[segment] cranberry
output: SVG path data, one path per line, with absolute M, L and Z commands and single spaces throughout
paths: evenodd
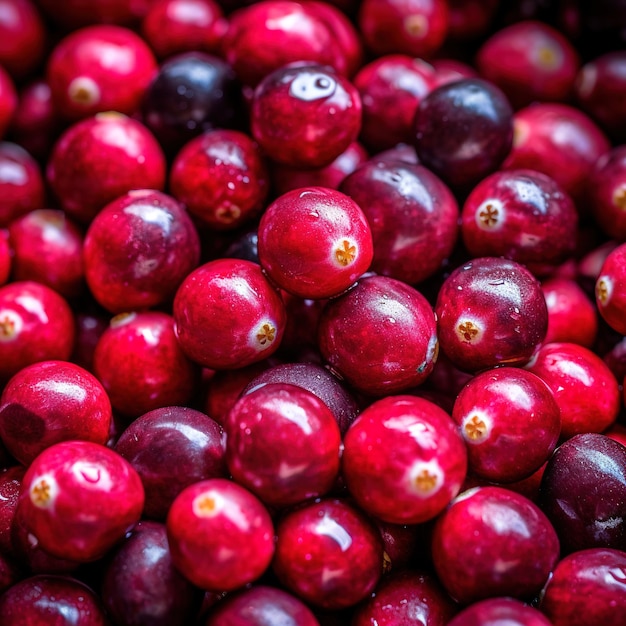
M 183 405 L 190 400 L 196 389 L 198 381 L 198 369 L 185 355 L 177 340 L 174 320 L 170 315 L 160 312 L 121 313 L 112 319 L 109 327 L 100 337 L 94 355 L 94 372 L 107 391 L 114 409 L 129 417 L 136 417 L 151 410 L 172 405 Z
M 0 139 L 3 137 L 16 111 L 18 100 L 15 87 L 11 78 L 0 65 Z
M 222 477 L 227 473 L 224 458 L 224 441 L 221 427 L 208 416 L 191 408 L 173 406 L 153 410 L 135 419 L 121 434 L 114 448 L 117 453 L 130 462 L 141 478 L 146 496 L 144 516 L 164 521 L 174 499 L 182 490 L 193 483 L 208 479 Z
M 561 437 L 565 439 L 580 433 L 602 432 L 616 420 L 620 405 L 620 395 L 617 381 L 608 367 L 599 356 L 583 346 L 571 343 L 550 343 L 542 347 L 527 368 L 545 381 L 550 386 L 561 411 Z
M 346 178 L 340 186 L 340 190 L 352 198 L 362 209 L 371 227 L 374 246 L 373 271 L 412 284 L 417 284 L 434 274 L 451 254 L 457 239 L 459 211 L 457 203 L 447 186 L 436 176 L 422 166 L 394 161 L 382 161 L 377 157 L 372 159 Z
M 61 6 L 56 0 L 37 0 L 38 4 L 47 16 L 66 29 L 74 30 L 80 27 L 92 24 L 107 23 L 124 25 L 133 23 L 145 15 L 152 0 L 88 0 L 65 0 Z
M 286 312 L 280 296 L 267 281 L 258 265 L 248 261 L 232 259 L 221 259 L 204 264 L 187 276 L 177 293 L 174 302 L 174 316 L 177 336 L 182 348 L 189 357 L 203 366 L 218 369 L 243 367 L 268 357 L 278 348 L 284 331 Z
M 458 40 L 472 40 L 485 35 L 492 23 L 498 6 L 498 0 L 448 0 L 449 12 L 449 26 L 448 35 L 451 39 Z
M 297 189 L 280 196 L 263 212 L 258 231 L 258 253 L 261 266 L 271 279 L 283 289 L 302 298 L 321 299 L 336 295 L 346 290 L 369 268 L 373 254 L 371 230 L 363 212 L 355 202 L 339 191 L 318 187 Z
M 461 611 L 449 622 L 447 626 L 500 626 L 504 624 L 508 626 L 552 626 L 551 622 L 538 610 L 516 599 L 503 597 L 487 599 L 477 602 Z
M 435 70 L 435 86 L 439 86 L 459 80 L 467 78 L 477 78 L 478 75 L 474 68 L 467 64 L 455 59 L 442 58 L 440 59 L 434 59 L 430 62 Z
M 0 229 L 0 287 L 8 281 L 11 274 L 13 252 L 9 242 L 9 232 L 5 229 Z
M 370 395 L 381 395 L 405 390 L 424 382 L 432 370 L 437 356 L 438 345 L 435 316 L 429 303 L 421 293 L 409 286 L 395 279 L 379 276 L 371 276 L 362 279 L 350 290 L 340 297 L 328 302 L 321 314 L 318 332 L 320 350 L 324 358 L 336 372 L 357 390 Z
M 38 543 L 53 556 L 90 562 L 101 557 L 139 520 L 144 502 L 144 493 L 139 476 L 128 462 L 105 446 L 85 441 L 66 441 L 49 446 L 30 465 L 25 475 L 18 503 L 29 531 Z
M 600 314 L 610 327 L 622 335 L 626 334 L 626 326 L 624 315 L 626 308 L 626 275 L 624 265 L 626 257 L 626 244 L 621 244 L 608 255 L 602 265 L 595 287 L 595 298 Z
M 539 348 L 546 335 L 548 317 L 546 304 L 539 283 L 526 268 L 512 261 L 493 257 L 484 257 L 469 261 L 455 270 L 444 282 L 437 297 L 436 310 L 441 348 L 455 365 L 464 370 L 475 371 L 499 365 L 522 365 L 528 362 Z
M 11 534 L 13 521 L 23 478 L 26 469 L 22 465 L 17 465 L 4 470 L 0 475 L 0 554 L 5 555 L 10 558 L 16 556 Z
M 6 380 L 27 366 L 40 361 L 53 360 L 68 360 L 72 352 L 75 334 L 73 314 L 66 301 L 52 289 L 33 281 L 19 281 L 10 283 L 0 288 L 0 381 Z
M 277 542 L 273 568 L 280 581 L 288 588 L 310 604 L 327 609 L 339 609 L 349 607 L 366 598 L 375 587 L 382 573 L 383 551 L 380 533 L 364 515 L 342 500 L 322 499 L 289 512 L 282 518 L 277 527 Z
M 78 122 L 63 133 L 54 148 L 47 166 L 47 179 L 61 206 L 69 216 L 83 223 L 89 223 L 104 206 L 115 199 L 133 189 L 148 189 L 161 190 L 165 183 L 165 158 L 159 145 L 150 132 L 140 122 L 115 112 L 105 112 Z
M 229 480 L 216 478 L 195 483 L 181 492 L 173 502 L 167 518 L 167 535 L 174 566 L 191 582 L 204 589 L 216 591 L 231 591 L 258 579 L 268 567 L 274 553 L 274 531 L 271 519 L 266 509 L 249 491 Z
M 417 154 L 421 163 L 438 175 L 456 189 L 474 185 L 499 167 L 510 151 L 513 139 L 513 112 L 506 96 L 494 85 L 479 78 L 469 78 L 441 85 L 429 93 L 420 103 L 416 111 L 414 123 L 414 135 Z
M 269 191 L 267 166 L 257 144 L 248 136 L 242 132 L 230 130 L 216 130 L 207 132 L 187 143 L 176 157 L 171 169 L 169 181 L 171 192 L 186 208 L 204 224 L 219 230 L 236 228 L 260 214 Z
M 583 626 L 594 623 L 618 626 L 623 620 L 626 609 L 626 590 L 624 584 L 624 573 L 626 569 L 626 554 L 619 550 L 597 548 L 579 551 L 563 558 L 556 566 L 542 596 L 540 607 L 549 619 L 552 626 Z
M 548 519 L 536 505 L 526 498 L 509 490 L 498 487 L 480 487 L 461 493 L 438 519 L 433 532 L 432 546 L 434 566 L 442 584 L 454 599 L 465 605 L 490 597 L 507 596 L 523 600 L 531 598 L 541 590 L 558 559 L 559 553 L 558 538 Z
M 304 168 L 313 168 L 327 166 L 355 141 L 360 131 L 362 106 L 358 91 L 348 80 L 327 67 L 313 64 L 294 64 L 279 69 L 266 76 L 255 89 L 251 109 L 251 128 L 253 136 L 270 158 L 281 163 Z
M 377 161 L 388 162 L 394 162 L 398 161 L 410 164 L 417 165 L 419 161 L 414 147 L 410 145 L 401 143 L 387 150 L 385 150 L 374 155 L 373 159 Z

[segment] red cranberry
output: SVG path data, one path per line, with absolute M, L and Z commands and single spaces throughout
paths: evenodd
M 203 265 L 187 276 L 176 295 L 173 308 L 177 337 L 184 352 L 193 360 L 205 367 L 216 369 L 226 369 L 242 367 L 267 358 L 278 348 L 284 331 L 286 314 L 283 302 L 279 295 L 265 278 L 260 267 L 252 262 L 234 259 L 220 259 Z
M 501 626 L 505 624 L 509 626 L 552 626 L 551 622 L 538 610 L 518 600 L 504 597 L 487 599 L 473 604 L 460 612 L 449 622 L 447 626 Z
M 463 492 L 439 518 L 434 528 L 432 544 L 434 566 L 441 582 L 453 598 L 465 605 L 490 597 L 509 596 L 519 599 L 530 599 L 542 589 L 559 557 L 559 542 L 555 532 L 547 518 L 538 507 L 525 497 L 500 487 L 482 487 Z
M 3 137 L 16 111 L 18 100 L 14 84 L 11 78 L 0 65 L 0 139 Z
M 438 346 L 435 317 L 430 305 L 423 295 L 411 287 L 395 279 L 379 276 L 371 276 L 361 280 L 350 290 L 340 297 L 328 302 L 321 315 L 318 332 L 320 350 L 324 358 L 336 372 L 357 390 L 370 395 L 383 395 L 408 389 L 424 382 L 432 370 L 437 356 Z
M 8 281 L 11 274 L 13 252 L 9 242 L 9 234 L 7 229 L 0 229 L 0 287 Z
M 274 551 L 274 531 L 271 519 L 265 507 L 247 490 L 231 481 L 218 478 L 195 483 L 181 492 L 174 501 L 167 517 L 167 535 L 174 566 L 191 582 L 204 589 L 216 591 L 228 591 L 236 589 L 256 580 L 263 574 L 271 562 Z
M 134 190 L 110 203 L 100 211 L 90 225 L 85 238 L 84 251 L 85 276 L 91 292 L 100 305 L 114 313 L 147 308 L 169 303 L 183 280 L 198 264 L 200 256 L 200 242 L 195 226 L 182 206 L 172 198 L 162 193 L 149 190 Z
M 277 527 L 277 542 L 273 568 L 280 581 L 288 588 L 310 604 L 327 609 L 339 609 L 349 607 L 366 598 L 375 587 L 382 573 L 383 551 L 380 533 L 364 515 L 342 500 L 323 499 L 294 510 L 284 516 Z
M 44 204 L 44 184 L 39 165 L 28 152 L 18 145 L 10 142 L 0 142 L 0 226 L 6 226 L 13 220 L 34 210 L 42 209 Z
M 357 204 L 341 192 L 321 187 L 311 187 L 293 190 L 276 199 L 263 213 L 258 230 L 258 253 L 261 266 L 271 279 L 283 289 L 302 298 L 321 299 L 336 295 L 346 290 L 369 268 L 373 254 L 371 230 L 364 214 Z
M 66 441 L 49 446 L 32 462 L 25 475 L 17 509 L 22 510 L 29 532 L 44 549 L 54 556 L 90 562 L 101 557 L 139 520 L 144 502 L 144 493 L 139 476 L 128 462 L 111 450 L 101 445 L 85 441 Z
M 371 160 L 387 162 L 394 162 L 398 161 L 410 164 L 417 165 L 419 161 L 414 147 L 407 144 L 398 144 L 392 148 L 378 153 Z
M 26 469 L 20 465 L 16 465 L 5 470 L 0 473 L 0 554 L 10 557 L 16 557 L 16 552 L 12 542 L 12 525 L 14 517 L 23 478 Z
M 11 282 L 0 288 L 0 380 L 6 380 L 27 366 L 40 361 L 53 360 L 68 360 L 72 352 L 75 334 L 73 314 L 66 301 L 52 289 L 38 283 L 29 281 Z
M 152 0 L 88 0 L 64 0 L 63 4 L 59 4 L 57 0 L 36 0 L 43 12 L 56 23 L 67 29 L 73 30 L 80 27 L 92 24 L 107 23 L 124 25 L 133 23 L 145 15 Z
M 61 206 L 71 217 L 83 223 L 89 223 L 105 205 L 132 189 L 163 189 L 165 182 L 165 159 L 160 146 L 145 126 L 135 120 L 115 112 L 105 112 L 81 121 L 65 131 L 56 144 L 47 166 L 47 179 Z
M 114 409 L 127 416 L 134 417 L 158 408 L 176 405 L 183 405 L 189 401 L 195 392 L 198 381 L 198 369 L 184 354 L 177 340 L 174 320 L 170 315 L 160 312 L 121 313 L 112 319 L 109 327 L 99 339 L 94 355 L 94 372 L 107 391 Z
M 493 257 L 484 257 L 471 260 L 454 271 L 444 282 L 439 292 L 436 305 L 439 337 L 442 349 L 454 364 L 463 370 L 475 371 L 499 365 L 522 365 L 528 362 L 538 349 L 545 337 L 548 318 L 546 305 L 539 283 L 526 268 L 512 261 Z
M 251 128 L 253 136 L 270 158 L 281 163 L 304 168 L 313 168 L 327 166 L 356 140 L 361 126 L 361 100 L 358 92 L 347 79 L 325 66 L 309 64 L 295 64 L 276 70 L 264 78 L 254 91 L 251 113 Z
M 144 516 L 164 521 L 174 499 L 186 487 L 196 482 L 226 475 L 222 429 L 217 423 L 206 415 L 191 408 L 173 406 L 153 410 L 135 419 L 121 434 L 114 448 L 117 453 L 130 462 L 141 478 L 146 497 L 144 509 Z
M 57 624 L 62 625 L 71 623 L 75 626 L 108 626 L 108 620 L 98 598 L 93 591 L 82 582 L 72 577 L 46 575 L 38 575 L 24 579 L 5 592 L 0 598 L 0 612 L 4 626 L 27 626 L 42 624 Z
M 561 411 L 561 437 L 565 439 L 580 433 L 595 433 L 603 431 L 615 422 L 620 406 L 620 395 L 617 381 L 608 367 L 599 356 L 583 346 L 571 343 L 550 343 L 542 347 L 527 368 L 545 381 L 551 389 Z
M 185 626 L 192 623 L 198 612 L 202 595 L 200 591 L 189 582 L 174 568 L 169 550 L 165 525 L 148 521 L 142 521 L 137 524 L 111 556 L 104 571 L 102 586 L 102 596 L 103 604 L 116 623 L 132 626 L 147 624 L 154 626 Z
M 557 565 L 542 595 L 540 609 L 549 618 L 551 626 L 585 626 L 589 624 L 602 624 L 617 626 L 621 623 L 626 612 L 626 588 L 624 584 L 624 573 L 626 569 L 626 554 L 622 551 L 618 550 L 596 548 L 576 552 L 563 558 Z
M 626 244 L 621 244 L 608 255 L 602 265 L 595 287 L 595 297 L 597 306 L 601 316 L 609 325 L 613 329 L 622 335 L 626 335 L 626 323 L 624 314 L 626 310 L 626 269 L 624 265 L 626 261 Z
M 258 146 L 250 137 L 239 131 L 227 130 L 216 130 L 207 132 L 186 144 L 174 160 L 170 173 L 169 184 L 172 195 L 185 205 L 188 210 L 204 224 L 216 229 L 235 229 L 261 213 L 269 190 L 267 167 Z
M 9 227 L 10 240 L 13 250 L 12 273 L 14 280 L 32 280 L 48 286 L 67 298 L 74 298 L 81 294 L 84 284 L 83 259 L 83 234 L 76 224 L 60 210 L 40 209 L 31 212 L 13 221 Z
M 498 483 L 514 482 L 530 476 L 547 460 L 556 446 L 560 432 L 560 410 L 550 389 L 538 376 L 517 368 L 503 367 L 478 374 L 468 382 L 457 397 L 452 414 L 467 445 L 469 469 L 476 475 Z
M 420 103 L 415 114 L 414 129 L 415 146 L 420 162 L 455 188 L 462 188 L 473 185 L 498 168 L 510 151 L 513 139 L 512 109 L 505 96 L 495 85 L 478 78 L 468 78 L 442 85 L 431 91 Z
M 391 396 L 375 402 L 365 409 L 348 430 L 344 438 L 343 475 L 351 494 L 363 509 L 385 521 L 398 524 L 415 524 L 431 519 L 440 513 L 458 493 L 464 480 L 467 467 L 467 454 L 465 446 L 450 416 L 430 401 L 411 396 Z M 393 456 L 387 453 L 393 449 Z
M 339 189 L 352 198 L 362 209 L 371 228 L 374 246 L 372 270 L 411 284 L 417 284 L 434 274 L 451 254 L 457 239 L 459 211 L 457 203 L 450 191 L 440 179 L 424 167 L 396 161 L 385 162 L 376 157 L 359 168 L 345 179 Z

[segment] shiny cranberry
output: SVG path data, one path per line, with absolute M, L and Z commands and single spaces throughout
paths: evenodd
M 478 74 L 473 67 L 464 62 L 449 58 L 442 58 L 440 59 L 434 59 L 430 62 L 435 70 L 435 86 L 439 86 L 459 80 L 467 78 L 477 78 Z
M 465 245 L 471 256 L 502 256 L 523 264 L 536 273 L 544 273 L 567 258 L 573 251 L 578 223 L 578 217 L 574 203 L 555 181 L 546 175 L 530 170 L 513 170 L 494 173 L 479 183 L 465 201 L 462 212 L 462 234 Z
M 404 55 L 386 55 L 375 60 L 362 68 L 354 78 L 354 86 L 358 89 L 363 105 L 363 117 L 361 135 L 361 140 L 374 151 L 391 148 L 399 143 L 411 141 L 413 120 L 416 109 L 420 102 L 435 86 L 435 73 L 433 67 L 420 59 Z M 393 115 L 388 114 L 393 110 Z
M 540 608 L 546 615 L 553 626 L 583 626 L 594 623 L 618 626 L 623 620 L 626 609 L 626 590 L 624 584 L 624 573 L 626 569 L 626 554 L 620 550 L 595 548 L 576 552 L 563 558 L 557 565 L 543 593 Z
M 16 89 L 11 78 L 0 65 L 0 139 L 3 137 L 16 111 L 18 100 Z
M 478 374 L 467 383 L 456 399 L 452 414 L 467 445 L 470 472 L 476 475 L 498 483 L 514 482 L 530 476 L 547 460 L 555 448 L 560 434 L 560 410 L 549 387 L 536 375 L 518 368 L 502 367 Z
M 258 231 L 258 251 L 260 263 L 266 273 L 281 288 L 302 298 L 321 299 L 337 295 L 352 285 L 369 267 L 373 257 L 372 236 L 368 221 L 357 203 L 339 191 L 318 187 L 297 189 L 280 196 L 263 212 Z
M 85 441 L 66 441 L 49 446 L 30 465 L 24 477 L 17 510 L 22 510 L 29 531 L 37 542 L 52 555 L 82 561 L 91 561 L 101 557 L 139 520 L 144 502 L 144 493 L 139 476 L 128 462 L 111 450 L 101 445 Z
M 552 626 L 551 622 L 538 610 L 516 599 L 503 597 L 487 599 L 475 603 L 461 611 L 449 622 L 447 626 L 501 626 L 505 624 L 509 626 Z
M 424 382 L 432 370 L 436 360 L 438 347 L 435 316 L 429 303 L 421 293 L 398 280 L 381 276 L 371 276 L 360 280 L 351 290 L 340 297 L 328 302 L 323 311 L 319 322 L 318 337 L 320 351 L 333 370 L 360 392 L 372 395 L 383 395 L 408 389 Z
M 86 4 L 85 0 L 65 0 L 61 6 L 56 0 L 36 0 L 38 4 L 47 16 L 57 24 L 67 29 L 73 29 L 92 24 L 109 23 L 123 25 L 130 25 L 143 17 L 154 0 L 90 0 Z
M 608 255 L 602 265 L 595 287 L 595 297 L 597 306 L 601 316 L 609 325 L 613 329 L 622 335 L 626 334 L 626 323 L 624 317 L 626 309 L 626 269 L 624 265 L 626 258 L 626 244 L 621 244 Z
M 446 36 L 448 28 L 448 7 L 445 0 L 429 0 L 425 2 L 418 0 L 364 0 L 360 6 L 357 20 L 366 46 L 377 56 L 387 54 L 398 53 L 416 57 L 429 57 L 440 48 Z
M 219 230 L 236 228 L 260 214 L 269 191 L 267 166 L 258 146 L 251 138 L 242 132 L 230 130 L 217 130 L 207 132 L 186 144 L 174 160 L 170 173 L 169 184 L 172 195 L 185 205 L 188 210 L 204 224 Z
M 220 259 L 201 266 L 188 275 L 176 294 L 173 308 L 177 337 L 184 352 L 193 360 L 201 365 L 215 369 L 226 369 L 242 367 L 267 358 L 278 348 L 284 331 L 286 313 L 281 297 L 265 278 L 260 267 L 252 262 L 234 259 Z
M 234 590 L 258 579 L 270 564 L 274 551 L 274 531 L 271 519 L 265 507 L 247 490 L 231 481 L 218 478 L 195 483 L 181 492 L 172 505 L 167 518 L 167 535 L 174 565 L 189 581 L 204 589 L 218 591 Z
M 103 573 L 102 592 L 103 604 L 116 623 L 132 626 L 147 624 L 154 626 L 184 626 L 192 622 L 198 612 L 202 594 L 174 568 L 168 544 L 165 525 L 149 521 L 142 521 L 137 524 L 111 556 Z
M 196 482 L 225 475 L 224 444 L 221 427 L 208 416 L 191 408 L 173 406 L 153 410 L 135 419 L 121 434 L 114 448 L 117 453 L 130 462 L 141 478 L 146 496 L 144 516 L 164 521 L 175 497 L 186 487 Z
M 373 403 L 363 411 L 351 426 L 344 437 L 343 474 L 350 493 L 364 510 L 385 521 L 398 524 L 414 524 L 430 520 L 440 513 L 458 493 L 464 480 L 467 467 L 467 454 L 465 446 L 450 416 L 432 402 L 414 396 L 390 396 Z M 393 449 L 393 456 L 387 453 Z
M 451 596 L 463 605 L 490 597 L 509 596 L 519 599 L 530 599 L 541 590 L 558 559 L 559 543 L 555 532 L 547 518 L 538 507 L 525 497 L 500 487 L 484 487 L 462 492 L 438 520 L 434 528 L 432 544 L 434 566 L 441 582 Z
M 44 185 L 42 175 L 38 164 L 31 155 L 18 145 L 10 142 L 0 142 L 0 226 L 6 226 L 13 220 L 34 210 L 42 209 L 44 204 Z
M 74 626 L 108 626 L 108 621 L 100 601 L 94 592 L 82 582 L 72 577 L 47 575 L 39 575 L 24 579 L 5 592 L 0 598 L 0 613 L 3 617 L 3 626 L 28 626 L 40 624 L 55 624 L 64 625 L 70 623 Z
M 94 372 L 107 391 L 114 409 L 129 417 L 136 417 L 154 409 L 187 403 L 195 392 L 199 378 L 197 368 L 184 354 L 177 340 L 174 320 L 170 315 L 160 312 L 121 313 L 112 319 L 109 327 L 99 339 L 94 355 Z
M 0 554 L 10 557 L 15 557 L 15 550 L 12 541 L 12 525 L 18 500 L 24 474 L 26 470 L 22 465 L 16 465 L 5 470 L 0 473 Z
M 73 314 L 66 301 L 52 289 L 33 281 L 21 281 L 10 283 L 0 288 L 0 380 L 6 380 L 28 365 L 41 361 L 52 360 L 67 360 L 72 352 L 75 334 Z
M 273 568 L 277 576 L 286 587 L 310 604 L 327 609 L 337 609 L 349 607 L 366 598 L 375 587 L 382 573 L 383 551 L 380 533 L 364 515 L 342 500 L 323 499 L 294 510 L 284 516 L 277 527 L 277 542 Z
M 165 158 L 159 145 L 147 128 L 137 121 L 115 112 L 105 112 L 81 121 L 65 131 L 56 144 L 47 166 L 47 179 L 61 206 L 71 217 L 83 223 L 89 223 L 105 205 L 132 189 L 163 189 L 165 182 Z
M 620 396 L 617 381 L 608 367 L 599 356 L 583 346 L 571 343 L 550 343 L 542 347 L 527 368 L 545 381 L 551 389 L 561 410 L 561 437 L 565 439 L 580 433 L 596 433 L 604 431 L 616 420 L 620 405 Z
M 316 168 L 328 165 L 356 140 L 361 126 L 361 100 L 357 90 L 349 81 L 328 67 L 311 64 L 295 64 L 278 69 L 266 76 L 255 89 L 251 111 L 251 128 L 253 136 L 270 158 L 281 163 L 304 168 Z
M 347 177 L 340 186 L 340 190 L 348 195 L 361 207 L 371 228 L 374 246 L 373 271 L 412 284 L 420 283 L 438 270 L 451 253 L 457 240 L 459 211 L 457 203 L 447 186 L 436 176 L 424 167 L 396 161 L 382 161 L 375 157 Z
M 610 146 L 606 137 L 590 118 L 580 111 L 564 104 L 538 103 L 525 108 L 515 113 L 514 120 L 514 135 L 513 148 L 502 165 L 503 169 L 532 169 L 546 174 L 555 180 L 575 201 L 579 201 L 580 197 L 584 190 L 586 179 L 597 159 L 609 150 Z
M 539 283 L 527 269 L 515 262 L 493 257 L 484 257 L 469 261 L 455 270 L 444 282 L 439 292 L 436 305 L 439 337 L 442 349 L 454 364 L 467 371 L 475 371 L 499 365 L 524 365 L 535 354 L 545 337 L 548 318 L 546 305 Z
M 13 252 L 9 242 L 9 234 L 7 229 L 0 229 L 0 286 L 4 285 L 8 281 L 11 274 Z
M 442 85 L 433 90 L 422 100 L 417 109 L 414 122 L 414 135 L 417 154 L 421 163 L 438 175 L 455 188 L 462 188 L 474 185 L 498 168 L 510 151 L 513 139 L 512 109 L 504 94 L 494 85 L 481 79 L 469 78 Z

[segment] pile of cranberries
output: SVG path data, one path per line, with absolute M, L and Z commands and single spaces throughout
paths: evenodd
M 626 7 L 615 0 L 324 0 L 0 0 L 0 624 L 8 626 L 625 626 L 626 605 Z

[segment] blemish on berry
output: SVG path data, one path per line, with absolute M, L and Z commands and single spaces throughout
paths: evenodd
M 424 37 L 428 30 L 428 19 L 423 15 L 416 14 L 418 15 L 409 15 L 404 20 L 404 29 L 411 37 L 418 38 Z
M 615 190 L 613 194 L 613 204 L 622 211 L 626 211 L 626 186 L 622 185 Z
M 53 499 L 55 490 L 52 481 L 48 480 L 45 478 L 41 478 L 32 485 L 30 492 L 30 498 L 32 503 L 39 508 L 45 508 L 49 507 Z
M 23 325 L 22 319 L 12 311 L 0 311 L 0 342 L 6 342 L 15 339 L 19 334 Z
M 348 240 L 344 238 L 335 249 L 335 258 L 339 264 L 345 267 L 354 262 L 356 255 L 357 250 L 355 245 Z
M 464 341 L 468 343 L 472 343 L 478 336 L 480 330 L 476 324 L 471 321 L 467 320 L 460 323 L 457 328 L 457 333 L 462 341 Z
M 269 323 L 264 323 L 256 334 L 256 338 L 259 344 L 263 346 L 270 344 L 275 340 L 276 330 L 274 326 Z
M 80 76 L 71 81 L 70 85 L 68 87 L 68 96 L 74 103 L 86 106 L 94 105 L 100 101 L 100 90 L 97 84 L 90 77 Z
M 216 220 L 222 223 L 227 224 L 231 224 L 237 221 L 241 216 L 241 209 L 237 206 L 230 203 L 226 203 L 216 209 L 215 214 Z
M 612 286 L 610 281 L 605 277 L 600 277 L 596 283 L 595 292 L 596 297 L 599 303 L 605 306 L 607 305 L 609 301 L 611 296 Z
M 472 414 L 465 419 L 462 426 L 463 433 L 466 439 L 468 439 L 473 442 L 478 442 L 485 439 L 489 430 L 489 426 L 486 420 L 481 416 L 477 414 Z

